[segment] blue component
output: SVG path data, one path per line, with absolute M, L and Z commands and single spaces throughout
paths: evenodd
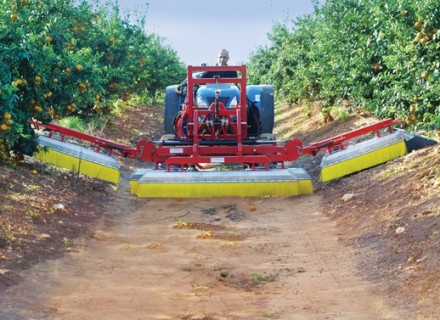
M 263 133 L 272 133 L 274 124 L 274 91 L 273 86 L 269 85 L 248 85 L 247 88 L 247 99 L 254 103 L 259 110 Z
M 250 85 L 248 86 L 247 87 L 247 97 L 250 101 L 254 102 L 260 111 L 261 113 L 262 107 L 261 95 L 263 94 L 263 87 L 258 85 Z
M 207 84 L 199 87 L 196 94 L 196 102 L 199 108 L 208 107 L 215 101 L 215 95 L 218 90 L 220 94 L 219 97 L 219 101 L 224 104 L 226 108 L 235 108 L 236 105 L 229 106 L 235 97 L 236 103 L 240 103 L 240 92 L 237 86 L 232 84 Z M 207 105 L 203 105 L 203 103 Z

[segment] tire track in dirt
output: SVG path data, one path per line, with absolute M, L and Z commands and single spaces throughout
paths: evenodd
M 114 202 L 110 204 L 102 224 L 88 240 L 76 244 L 76 249 L 64 259 L 38 266 L 29 272 L 26 282 L 11 289 L 8 308 L 4 309 L 4 319 L 183 319 L 187 320 L 206 319 L 398 319 L 398 314 L 388 306 L 383 297 L 375 292 L 376 288 L 362 281 L 354 266 L 350 250 L 338 243 L 335 225 L 320 213 L 319 196 L 270 198 L 170 199 L 139 199 L 131 195 L 126 184 L 117 193 Z M 12 303 L 14 298 L 22 303 Z

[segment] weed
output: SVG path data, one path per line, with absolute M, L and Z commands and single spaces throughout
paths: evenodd
M 24 187 L 26 190 L 27 191 L 36 191 L 42 188 L 40 187 L 42 186 L 34 185 L 24 185 Z
M 23 194 L 17 193 L 15 193 L 8 196 L 11 200 L 18 202 L 22 201 L 23 199 L 24 201 L 25 196 Z
M 193 284 L 194 291 L 199 292 L 203 292 L 213 288 L 213 285 L 211 283 L 208 283 L 204 284 Z
M 388 224 L 388 228 L 391 229 L 395 229 L 399 227 L 400 223 L 397 221 L 392 221 Z
M 345 121 L 349 116 L 349 112 L 348 112 L 345 110 L 341 110 L 338 115 L 338 119 L 342 120 L 340 121 Z
M 58 168 L 54 166 L 50 165 L 47 165 L 44 169 L 44 173 L 53 177 L 59 178 L 62 174 L 62 171 Z
M 0 221 L 0 244 L 4 245 L 5 242 L 11 242 L 15 240 L 15 233 L 13 224 L 8 221 Z
M 279 319 L 281 315 L 279 313 L 275 313 L 263 312 L 262 315 L 263 318 L 266 319 Z
M 176 223 L 173 228 L 178 229 L 186 229 L 190 227 L 190 223 L 188 223 L 188 222 L 176 217 L 175 219 Z
M 211 239 L 215 237 L 215 236 L 214 232 L 210 231 L 202 231 L 197 237 L 197 239 Z
M 405 167 L 403 166 L 392 166 L 394 167 L 389 167 L 388 169 L 381 172 L 377 175 L 377 178 L 380 180 L 385 180 L 405 170 Z
M 85 132 L 91 134 L 97 134 L 97 132 L 99 136 L 102 136 L 105 129 L 109 121 L 109 118 L 104 116 L 100 116 L 102 117 L 95 117 L 91 119 L 87 122 L 87 127 Z
M 147 250 L 148 249 L 158 249 L 162 248 L 162 244 L 158 242 L 154 241 L 151 242 L 146 245 Z
M 85 126 L 83 120 L 76 116 L 72 116 L 70 117 L 66 117 L 58 121 L 60 126 L 66 127 L 83 132 L 85 131 Z
M 37 210 L 32 208 L 28 208 L 25 214 L 27 215 L 25 216 L 28 216 L 32 218 L 37 218 L 41 217 L 41 213 Z
M 267 279 L 263 276 L 259 274 L 253 273 L 252 275 L 252 279 L 259 282 L 265 282 L 266 280 Z
M 278 275 L 279 274 L 272 275 L 274 274 L 271 274 L 266 277 L 256 273 L 254 273 L 252 274 L 252 278 L 254 281 L 263 282 L 273 282 L 277 279 Z
M 70 249 L 72 246 L 72 244 L 69 238 L 65 237 L 63 239 L 63 244 L 66 249 Z
M 13 209 L 14 209 L 14 207 L 11 203 L 7 202 L 3 204 L 1 208 L 2 211 L 7 212 Z

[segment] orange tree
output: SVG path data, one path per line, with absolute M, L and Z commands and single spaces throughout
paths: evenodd
M 75 115 L 85 120 L 104 112 L 111 112 L 113 104 L 117 99 L 126 99 L 129 94 L 145 94 L 153 97 L 164 88 L 165 84 L 174 83 L 183 78 L 185 71 L 174 50 L 164 45 L 161 37 L 144 32 L 144 17 L 132 24 L 129 17 L 121 17 L 118 6 L 92 8 L 88 1 L 78 2 L 71 0 L 15 0 L 0 2 L 0 154 L 3 160 L 10 155 L 9 150 L 19 154 L 28 154 L 35 150 L 34 133 L 26 121 L 32 118 L 45 122 L 71 115 Z
M 430 129 L 440 129 L 440 31 L 440 7 L 437 0 L 328 0 L 321 6 L 315 1 L 315 12 L 311 15 L 302 17 L 289 23 L 275 25 L 269 35 L 270 45 L 260 49 L 251 56 L 250 67 L 250 78 L 256 80 L 270 77 L 278 93 L 289 100 L 314 99 L 321 99 L 331 106 L 342 100 L 347 100 L 372 112 L 379 117 L 404 117 L 410 125 L 421 126 Z

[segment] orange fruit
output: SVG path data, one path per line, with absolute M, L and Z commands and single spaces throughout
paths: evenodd
M 14 21 L 16 21 L 18 19 L 18 15 L 15 13 L 14 12 L 11 16 L 11 20 Z
M 256 205 L 251 205 L 249 208 L 250 211 L 256 211 L 257 209 Z
M 416 121 L 417 119 L 416 115 L 412 114 L 411 113 L 408 117 L 408 120 L 412 123 Z
M 76 70 L 79 72 L 81 72 L 83 70 L 83 66 L 81 64 L 77 64 L 76 66 Z
M 52 38 L 50 36 L 46 36 L 45 41 L 45 42 L 49 44 L 50 43 L 52 42 Z
M 0 129 L 3 131 L 5 131 L 9 129 L 9 127 L 4 123 L 0 125 Z
M 373 67 L 374 72 L 379 72 L 381 69 L 381 65 L 379 63 L 375 63 L 374 62 Z
M 112 92 L 114 92 L 118 91 L 119 87 L 119 84 L 117 82 L 113 82 L 111 83 L 110 83 L 108 87 L 110 88 L 108 89 Z
M 5 120 L 9 120 L 13 117 L 12 116 L 9 112 L 5 112 L 7 113 L 4 113 L 4 118 Z
M 432 29 L 431 29 L 428 34 L 429 37 L 433 37 L 438 31 L 438 29 L 434 29 L 436 28 Z
M 76 107 L 74 103 L 70 103 L 72 104 L 67 105 L 67 109 L 70 113 L 71 112 L 75 111 L 75 107 Z
M 71 51 L 73 51 L 75 47 L 74 45 L 69 42 L 67 44 L 66 42 L 66 47 Z

